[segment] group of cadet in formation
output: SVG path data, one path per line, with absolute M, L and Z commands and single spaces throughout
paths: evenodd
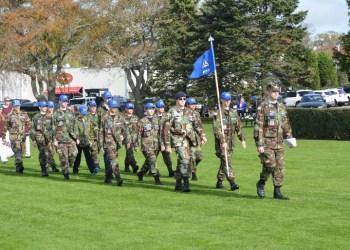
M 14 153 L 16 172 L 22 174 L 24 169 L 21 150 L 26 126 L 30 128 L 30 137 L 38 149 L 42 176 L 47 177 L 49 168 L 54 172 L 58 172 L 53 155 L 57 151 L 64 180 L 69 180 L 69 168 L 73 167 L 73 174 L 78 174 L 82 152 L 84 152 L 87 165 L 91 174 L 96 175 L 100 170 L 99 153 L 103 151 L 103 157 L 105 168 L 105 183 L 112 184 L 113 174 L 118 186 L 122 186 L 123 182 L 118 161 L 118 150 L 122 147 L 126 148 L 125 171 L 137 174 L 138 180 L 142 181 L 144 175 L 148 173 L 154 177 L 155 184 L 162 185 L 157 162 L 157 155 L 161 153 L 170 177 L 175 177 L 175 191 L 190 192 L 190 180 L 197 181 L 197 167 L 203 158 L 202 147 L 207 141 L 199 113 L 195 110 L 196 102 L 193 98 L 186 98 L 186 92 L 177 92 L 174 97 L 177 103 L 166 112 L 164 103 L 161 99 L 154 104 L 149 102 L 144 106 L 145 116 L 141 119 L 133 113 L 134 107 L 132 103 L 127 103 L 125 107 L 125 113 L 121 113 L 117 102 L 113 100 L 111 92 L 107 91 L 102 94 L 103 102 L 98 108 L 94 100 L 90 101 L 87 106 L 80 106 L 77 117 L 67 106 L 69 100 L 66 95 L 59 95 L 59 108 L 54 111 L 54 102 L 39 101 L 39 112 L 30 120 L 26 112 L 20 111 L 20 101 L 13 101 L 13 110 L 6 116 L 4 130 L 2 136 L 4 142 L 7 130 L 10 135 L 11 146 Z M 277 101 L 279 94 L 279 85 L 269 84 L 266 90 L 266 100 L 259 105 L 256 113 L 254 129 L 254 138 L 262 165 L 262 169 L 259 180 L 256 185 L 258 197 L 265 198 L 264 189 L 265 183 L 271 175 L 275 191 L 273 197 L 277 199 L 290 199 L 281 193 L 284 177 L 283 172 L 285 165 L 283 143 L 283 138 L 292 138 L 292 133 L 285 107 Z M 240 118 L 236 111 L 230 107 L 231 103 L 231 96 L 229 92 L 222 92 L 220 96 L 221 109 L 213 113 L 213 127 L 215 138 L 215 148 L 216 156 L 221 160 L 217 176 L 216 188 L 224 188 L 223 181 L 227 179 L 233 191 L 240 188 L 235 181 L 236 176 L 232 166 L 232 160 L 235 144 L 235 132 L 241 142 L 242 147 L 246 149 L 246 142 Z M 146 160 L 140 170 L 133 153 L 140 148 Z M 176 170 L 172 169 L 171 153 L 173 147 L 177 157 Z

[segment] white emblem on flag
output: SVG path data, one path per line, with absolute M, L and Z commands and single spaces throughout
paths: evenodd
M 204 59 L 203 61 L 202 68 L 208 67 L 209 65 L 209 63 Z

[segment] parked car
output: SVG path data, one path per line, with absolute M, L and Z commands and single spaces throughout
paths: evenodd
M 69 100 L 69 102 L 71 109 L 77 112 L 79 107 L 79 106 L 83 105 L 87 105 L 89 101 L 94 100 L 95 100 L 95 97 L 80 97 L 76 98 L 73 98 Z
M 349 99 L 347 97 L 346 93 L 343 89 L 331 88 L 333 89 L 328 89 L 326 90 L 332 92 L 332 96 L 333 96 L 335 102 L 335 106 L 339 106 L 344 105 L 348 103 L 349 103 Z
M 344 86 L 337 89 L 341 89 L 345 92 L 347 97 L 350 103 L 350 86 Z
M 330 91 L 322 90 L 318 90 L 313 92 L 316 94 L 320 94 L 323 98 L 327 106 L 328 107 L 335 106 L 335 101 L 332 95 L 332 92 Z
M 293 91 L 287 91 L 286 96 L 286 97 L 284 100 L 284 102 L 285 106 L 290 107 L 296 107 L 299 103 L 302 97 L 307 94 L 311 94 L 315 93 L 311 90 L 295 90 Z
M 39 107 L 38 102 L 22 102 L 20 106 L 20 109 L 27 112 L 35 111 L 39 111 Z
M 302 108 L 326 108 L 327 106 L 323 98 L 320 94 L 306 94 L 301 98 L 300 102 L 297 106 L 297 107 Z

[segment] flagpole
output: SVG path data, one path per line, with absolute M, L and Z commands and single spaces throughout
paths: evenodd
M 219 86 L 218 83 L 217 72 L 216 67 L 215 56 L 213 47 L 213 43 L 214 39 L 211 35 L 208 40 L 209 41 L 211 45 L 211 49 L 213 57 L 213 59 L 215 67 L 214 75 L 215 77 L 216 89 L 218 104 L 220 121 L 221 129 L 222 134 L 226 144 L 226 148 L 224 148 L 225 162 L 226 166 L 227 178 L 229 177 L 229 168 L 228 164 L 227 147 L 228 145 L 226 141 L 224 132 L 222 116 L 220 100 Z

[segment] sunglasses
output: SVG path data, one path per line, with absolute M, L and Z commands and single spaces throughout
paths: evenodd
M 187 99 L 185 98 L 180 98 L 177 100 L 182 100 L 183 101 Z
M 10 100 L 5 100 L 5 102 L 10 102 Z

